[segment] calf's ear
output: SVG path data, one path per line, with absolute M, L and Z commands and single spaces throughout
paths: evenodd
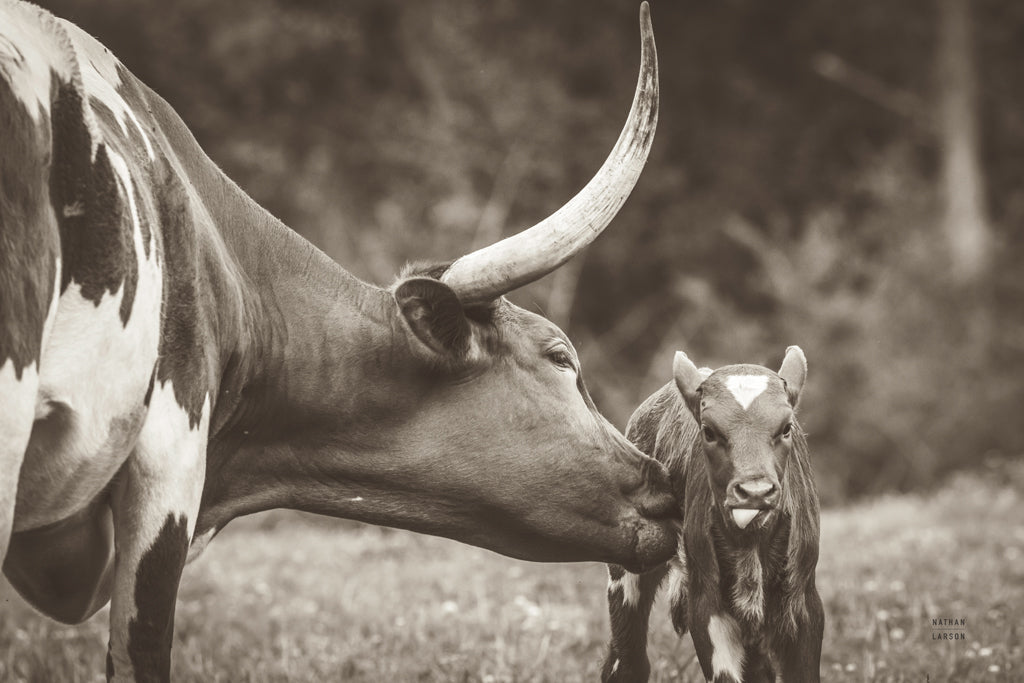
M 807 362 L 805 356 L 800 347 L 794 345 L 788 347 L 783 361 L 778 373 L 785 383 L 788 396 L 791 404 L 796 408 L 807 374 Z
M 413 277 L 400 282 L 394 290 L 394 296 L 403 317 L 416 339 L 424 345 L 441 360 L 456 361 L 467 358 L 471 344 L 471 328 L 461 303 L 453 290 L 447 285 L 435 279 L 423 277 Z
M 687 406 L 696 417 L 699 413 L 700 395 L 699 389 L 707 374 L 700 371 L 684 352 L 677 350 L 673 363 L 673 375 L 675 383 Z

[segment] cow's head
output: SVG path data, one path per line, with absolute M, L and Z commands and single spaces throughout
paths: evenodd
M 696 421 L 699 432 L 695 439 L 706 458 L 707 470 L 714 503 L 727 528 L 736 534 L 751 533 L 772 523 L 784 501 L 787 469 L 804 447 L 802 433 L 795 417 L 795 411 L 807 372 L 806 359 L 799 347 L 790 346 L 778 374 L 758 365 L 729 365 L 713 372 L 698 369 L 683 352 L 677 352 L 673 367 L 674 381 Z
M 379 373 L 377 424 L 393 419 L 387 430 L 388 486 L 397 486 L 419 510 L 398 509 L 388 518 L 366 514 L 368 519 L 443 535 L 518 557 L 550 561 L 603 560 L 639 569 L 662 561 L 675 550 L 675 532 L 669 519 L 677 508 L 663 467 L 637 450 L 598 413 L 583 383 L 578 356 L 565 334 L 554 323 L 509 303 L 502 295 L 553 271 L 592 241 L 608 225 L 635 185 L 651 145 L 657 118 L 658 90 L 655 48 L 646 3 L 641 7 L 642 61 L 638 85 L 628 120 L 611 154 L 596 176 L 566 205 L 535 226 L 443 266 L 410 269 L 392 287 L 394 331 L 385 372 Z

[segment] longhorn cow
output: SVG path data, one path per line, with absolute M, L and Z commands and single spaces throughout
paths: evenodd
M 505 300 L 502 294 L 551 272 L 594 239 L 613 218 L 637 181 L 654 137 L 658 97 L 656 55 L 646 3 L 641 10 L 642 56 L 639 81 L 625 128 L 602 169 L 570 202 L 535 226 L 442 266 L 407 270 L 388 288 L 362 283 L 255 204 L 208 159 L 172 108 L 127 71 L 103 46 L 80 29 L 27 3 L 0 0 L 0 557 L 8 580 L 38 610 L 62 622 L 80 622 L 111 601 L 107 675 L 116 680 L 167 680 L 176 594 L 183 565 L 234 517 L 282 506 L 443 536 L 520 558 L 542 561 L 608 560 L 638 571 L 662 562 L 675 551 L 674 502 L 664 467 L 639 452 L 598 413 L 582 381 L 576 351 L 556 325 Z
M 672 623 L 680 636 L 689 631 L 705 679 L 717 683 L 818 682 L 825 614 L 814 582 L 819 540 L 819 509 L 805 437 L 794 415 L 807 374 L 806 359 L 799 347 L 789 347 L 778 373 L 757 365 L 729 365 L 714 371 L 697 368 L 683 352 L 677 352 L 673 368 L 674 379 L 646 400 L 630 418 L 626 433 L 640 448 L 668 466 L 684 515 L 678 557 L 639 576 L 620 566 L 609 565 L 608 603 L 612 635 L 602 671 L 603 682 L 639 683 L 648 679 L 650 667 L 646 652 L 648 618 L 659 586 L 668 573 Z

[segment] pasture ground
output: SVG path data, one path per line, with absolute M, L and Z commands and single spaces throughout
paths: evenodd
M 370 527 L 361 527 L 290 513 L 273 513 L 234 522 L 185 573 L 178 602 L 173 677 L 177 681 L 596 681 L 607 631 L 604 595 L 607 577 L 601 564 L 543 565 L 515 561 L 449 541 Z M 841 682 L 1024 681 L 1024 468 L 1015 464 L 977 475 L 958 477 L 930 495 L 891 496 L 824 513 L 818 581 L 828 619 L 822 666 L 823 680 Z M 103 681 L 108 613 L 105 609 L 80 627 L 66 627 L 36 615 L 5 585 L 0 588 L 0 681 Z M 689 639 L 678 641 L 667 622 L 665 600 L 659 600 L 652 621 L 652 681 L 701 681 Z M 964 640 L 935 640 L 932 618 L 966 619 Z

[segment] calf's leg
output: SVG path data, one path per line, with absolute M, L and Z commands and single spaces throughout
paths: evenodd
M 820 657 L 824 626 L 824 613 L 822 603 L 816 590 L 813 586 L 807 591 L 806 600 L 808 618 L 806 622 L 798 624 L 797 634 L 794 639 L 785 641 L 779 649 L 779 656 L 783 680 L 787 683 L 820 683 Z
M 609 565 L 608 605 L 611 628 L 611 637 L 602 670 L 602 681 L 619 683 L 648 681 L 650 667 L 646 652 L 649 615 L 659 587 L 668 570 L 668 564 L 664 564 L 643 574 L 634 574 L 617 565 Z

